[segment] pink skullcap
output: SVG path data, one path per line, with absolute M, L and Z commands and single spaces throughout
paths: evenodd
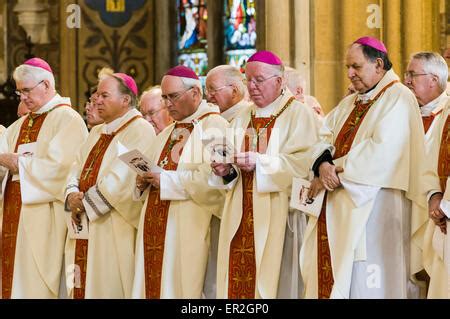
M 281 65 L 283 64 L 281 60 L 278 56 L 273 53 L 269 51 L 258 51 L 249 58 L 247 62 L 260 62 L 265 63 L 271 65 Z
M 197 75 L 191 68 L 181 65 L 175 67 L 170 69 L 165 75 L 168 76 L 182 77 L 189 78 L 197 80 L 199 80 L 198 76 Z
M 48 63 L 44 60 L 39 58 L 33 58 L 24 62 L 23 64 L 31 66 L 40 68 L 45 70 L 53 74 L 53 72 L 51 68 Z
M 122 80 L 123 82 L 130 90 L 132 92 L 136 95 L 138 95 L 138 88 L 134 79 L 130 76 L 126 74 L 122 73 L 114 73 L 113 76 Z
M 356 43 L 367 46 L 371 47 L 386 54 L 387 54 L 387 50 L 384 44 L 379 40 L 375 38 L 371 37 L 362 37 L 357 40 L 353 43 Z

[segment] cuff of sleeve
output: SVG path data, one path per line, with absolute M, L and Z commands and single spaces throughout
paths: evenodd
M 175 171 L 163 171 L 160 175 L 160 194 L 161 200 L 185 200 L 189 199 L 187 192 L 183 188 L 180 177 L 178 175 L 179 172 Z
M 450 218 L 450 201 L 443 199 L 440 204 L 440 208 L 445 214 L 447 218 Z
M 276 170 L 277 160 L 271 161 L 268 156 L 264 156 L 259 153 L 256 161 L 256 170 L 255 168 L 256 176 L 256 186 L 258 193 L 264 193 L 279 192 L 283 190 L 273 181 L 272 175 Z M 267 167 L 267 160 L 272 163 Z
M 324 162 L 327 162 L 333 165 L 334 165 L 331 153 L 329 150 L 325 150 L 322 154 L 314 163 L 312 169 L 316 177 L 319 177 L 319 169 L 320 165 Z
M 146 190 L 142 191 L 140 191 L 140 189 L 135 186 L 134 189 L 132 196 L 133 201 L 145 201 L 146 198 L 146 194 L 148 194 L 148 187 Z
M 442 194 L 443 193 L 439 190 L 431 190 L 433 191 L 429 191 L 427 195 L 427 203 L 429 202 L 432 196 L 438 193 Z
M 83 200 L 83 204 L 85 208 L 88 217 L 90 221 L 94 221 L 105 215 L 110 212 L 113 208 L 100 191 L 96 184 L 87 191 Z
M 237 171 L 233 166 L 232 168 L 233 172 L 228 175 L 228 176 L 224 177 L 220 177 L 212 173 L 209 178 L 208 181 L 208 185 L 212 188 L 216 189 L 220 189 L 231 190 L 236 185 L 238 178 L 237 178 L 239 175 Z

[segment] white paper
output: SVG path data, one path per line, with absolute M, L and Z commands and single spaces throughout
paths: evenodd
M 234 163 L 234 160 L 236 152 L 235 147 L 234 149 L 233 144 L 228 141 L 225 136 L 215 137 L 216 136 L 207 137 L 201 140 L 206 149 L 210 152 L 211 156 L 211 162 L 231 164 Z
M 86 213 L 81 213 L 80 215 L 81 219 L 81 223 L 82 224 L 78 225 L 72 220 L 71 216 L 71 212 L 66 212 L 66 222 L 68 230 L 68 234 L 70 239 L 89 239 L 89 227 Z
M 18 146 L 18 149 L 17 154 L 20 156 L 29 157 L 33 157 L 37 149 L 37 143 L 35 142 L 32 143 L 22 144 Z M 17 174 L 12 176 L 12 181 L 18 181 L 19 179 L 19 175 Z
M 307 195 L 310 188 L 311 183 L 304 179 L 298 178 L 294 178 L 293 180 L 291 196 L 290 207 L 306 213 L 315 217 L 319 217 L 321 211 L 323 200 L 324 200 L 325 190 L 322 190 L 314 199 L 309 199 Z
M 117 152 L 119 156 L 128 152 L 129 152 L 128 148 L 126 148 L 119 140 L 117 143 Z
M 148 172 L 157 173 L 161 173 L 163 170 L 158 166 L 152 165 L 150 160 L 138 150 L 134 150 L 124 153 L 118 157 L 125 163 L 134 171 L 141 176 Z

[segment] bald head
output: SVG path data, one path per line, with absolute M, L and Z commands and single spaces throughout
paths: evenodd
M 296 99 L 302 102 L 304 102 L 304 95 L 306 88 L 306 80 L 298 70 L 288 67 L 285 72 L 287 86 L 291 92 L 292 92 Z
M 208 102 L 218 105 L 222 113 L 223 112 L 240 102 L 245 97 L 246 89 L 243 76 L 238 68 L 228 65 L 219 65 L 208 72 L 206 80 L 206 94 Z

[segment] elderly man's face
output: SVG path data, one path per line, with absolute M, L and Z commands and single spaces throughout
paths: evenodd
M 20 97 L 20 101 L 25 104 L 26 107 L 29 111 L 34 112 L 38 111 L 41 107 L 45 105 L 48 100 L 47 90 L 49 90 L 49 84 L 47 80 L 35 82 L 37 81 L 27 79 L 23 81 L 17 81 L 16 86 L 17 92 L 21 92 Z
M 233 85 L 229 85 L 222 75 L 218 72 L 212 74 L 207 77 L 206 82 L 207 101 L 214 104 L 218 105 L 220 110 L 222 113 L 228 109 L 233 105 L 233 89 L 234 89 Z
M 100 124 L 104 122 L 103 121 L 100 117 L 98 112 L 98 108 L 96 102 L 97 97 L 97 93 L 94 93 L 91 97 L 89 102 L 86 103 L 86 109 L 85 107 L 86 113 L 86 120 L 89 128 L 93 128 L 92 127 Z
M 255 106 L 262 108 L 267 106 L 277 99 L 280 95 L 282 90 L 282 79 L 276 72 L 273 66 L 260 62 L 249 62 L 246 67 L 246 72 L 247 86 L 251 100 L 257 105 Z
M 130 97 L 126 95 L 121 94 L 119 90 L 119 83 L 115 78 L 111 77 L 107 77 L 100 82 L 98 87 L 97 94 L 96 103 L 98 111 L 100 117 L 104 122 L 109 123 L 122 116 L 129 110 Z
M 154 126 L 157 135 L 166 127 L 172 122 L 172 120 L 166 107 L 162 99 L 160 90 L 154 90 L 144 94 L 141 99 L 140 110 L 146 120 Z
M 429 103 L 434 97 L 430 97 L 435 93 L 432 92 L 433 84 L 433 79 L 434 75 L 424 71 L 424 64 L 422 60 L 412 59 L 409 64 L 405 73 L 404 83 L 413 92 L 416 97 L 420 106 L 425 105 Z
M 376 62 L 372 62 L 365 57 L 362 48 L 359 44 L 353 44 L 350 48 L 347 53 L 346 60 L 346 64 L 348 71 L 348 77 L 352 83 L 355 90 L 360 93 L 365 93 L 376 85 L 381 79 L 383 75 L 380 67 Z
M 182 81 L 179 77 L 171 76 L 164 76 L 161 83 L 162 97 L 166 107 L 170 115 L 174 120 L 179 121 L 183 120 L 193 114 L 197 109 L 199 104 L 196 95 L 199 94 L 198 89 L 193 87 L 189 88 L 185 87 Z

